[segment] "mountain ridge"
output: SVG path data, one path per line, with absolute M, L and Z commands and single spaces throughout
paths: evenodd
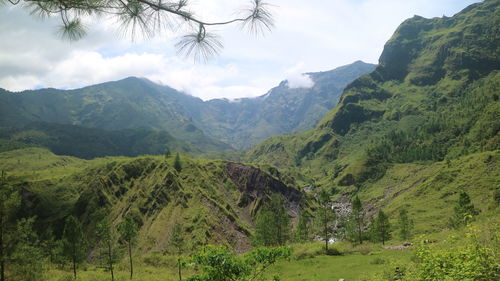
M 290 89 L 285 85 L 285 81 L 262 96 L 254 98 L 246 98 L 235 101 L 220 99 L 205 101 L 174 89 L 168 86 L 157 84 L 145 78 L 129 77 L 115 81 L 110 81 L 73 90 L 59 90 L 50 88 L 17 92 L 0 91 L 0 127 L 21 127 L 33 122 L 58 123 L 107 130 L 116 130 L 146 128 L 166 131 L 174 137 L 191 145 L 202 151 L 231 151 L 231 146 L 239 149 L 246 148 L 269 136 L 311 128 L 336 102 L 344 86 L 353 79 L 373 68 L 373 65 L 358 61 L 352 64 L 330 71 L 308 74 L 318 81 L 311 89 Z

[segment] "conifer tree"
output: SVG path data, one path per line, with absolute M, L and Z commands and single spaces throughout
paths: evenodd
M 298 220 L 297 227 L 294 234 L 296 242 L 303 242 L 308 241 L 310 237 L 311 217 L 304 209 L 300 214 Z
M 184 247 L 184 241 L 182 233 L 182 226 L 178 223 L 176 223 L 172 231 L 172 233 L 170 239 L 170 244 L 175 250 L 177 257 L 178 273 L 179 281 L 182 281 L 182 264 L 181 257 Z
M 97 225 L 97 237 L 99 240 L 105 256 L 106 261 L 111 275 L 111 280 L 114 281 L 114 270 L 113 266 L 116 261 L 115 245 L 116 239 L 115 234 L 112 223 L 109 219 L 105 218 Z
M 399 213 L 399 217 L 398 224 L 400 229 L 399 234 L 400 238 L 404 240 L 410 239 L 412 235 L 413 227 L 413 220 L 410 219 L 408 215 L 408 211 L 405 209 L 401 209 Z
M 269 246 L 274 246 L 283 245 L 289 240 L 290 224 L 290 219 L 284 205 L 284 199 L 282 195 L 278 194 L 273 194 L 270 201 L 259 213 L 256 220 L 256 230 L 254 238 L 254 242 L 258 245 Z
M 130 279 L 134 278 L 133 277 L 133 271 L 132 248 L 134 244 L 135 244 L 138 232 L 138 228 L 137 224 L 132 216 L 130 214 L 126 216 L 125 216 L 124 220 L 120 226 L 119 230 L 121 238 L 126 242 L 128 250 L 130 266 Z
M 336 218 L 334 210 L 332 208 L 332 202 L 330 198 L 330 195 L 326 189 L 321 189 L 318 198 L 319 207 L 316 211 L 315 217 L 320 230 L 320 236 L 324 239 L 325 243 L 325 253 L 328 253 L 328 244 L 332 234 L 333 234 L 333 225 Z
M 351 202 L 352 206 L 352 212 L 349 221 L 350 225 L 348 233 L 351 238 L 352 239 L 360 244 L 362 244 L 363 240 L 363 230 L 365 226 L 363 209 L 361 201 L 357 195 Z
M 13 272 L 16 277 L 20 280 L 39 281 L 45 280 L 44 271 L 44 255 L 40 247 L 40 242 L 37 234 L 33 227 L 35 221 L 35 217 L 18 220 L 15 235 L 15 248 L 12 254 L 12 259 L 15 266 Z
M 64 229 L 63 234 L 63 255 L 67 258 L 71 260 L 73 267 L 73 273 L 76 281 L 77 275 L 77 264 L 81 263 L 84 259 L 85 255 L 85 241 L 81 223 L 78 219 L 73 216 L 69 216 L 66 220 Z
M 174 162 L 173 166 L 174 168 L 177 172 L 181 172 L 182 168 L 182 166 L 179 153 L 177 153 L 175 159 L 174 158 Z
M 390 225 L 388 216 L 381 210 L 380 210 L 377 217 L 375 221 L 375 225 L 374 227 L 376 238 L 379 241 L 384 245 L 386 241 L 388 241 L 391 237 L 391 227 Z
M 479 211 L 475 208 L 470 199 L 469 195 L 464 191 L 460 192 L 460 193 L 458 202 L 454 209 L 454 216 L 450 220 L 451 225 L 456 228 L 469 224 L 473 219 L 473 217 L 479 214 Z
M 19 192 L 15 191 L 11 186 L 7 185 L 4 181 L 4 173 L 2 170 L 2 177 L 0 180 L 0 281 L 5 281 L 6 264 L 9 257 L 9 251 L 13 244 L 14 233 L 16 228 L 15 221 L 15 214 L 19 207 L 21 201 Z
M 166 157 L 164 158 L 169 158 L 171 156 L 171 152 L 169 148 L 167 147 L 165 150 L 164 156 Z

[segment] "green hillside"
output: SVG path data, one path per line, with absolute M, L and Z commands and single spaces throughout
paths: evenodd
M 345 201 L 354 193 L 374 206 L 372 212 L 382 207 L 394 216 L 402 206 L 409 207 L 416 217 L 417 228 L 421 233 L 435 231 L 446 227 L 446 217 L 454 208 L 446 203 L 461 190 L 469 191 L 477 204 L 487 209 L 494 203 L 491 198 L 499 192 L 498 153 L 500 146 L 500 100 L 500 58 L 499 1 L 486 1 L 467 8 L 453 17 L 428 19 L 416 16 L 402 23 L 385 47 L 375 71 L 356 80 L 347 87 L 338 104 L 313 130 L 296 135 L 279 136 L 268 139 L 248 152 L 247 161 L 270 164 L 289 171 L 302 185 L 324 186 L 336 189 L 338 200 Z M 426 202 L 434 202 L 441 200 L 443 205 L 433 203 L 429 209 Z
M 136 156 L 148 154 L 151 155 L 160 155 L 168 152 L 201 153 L 201 151 L 192 145 L 181 142 L 173 137 L 168 132 L 151 129 L 137 129 L 107 130 L 52 123 L 31 123 L 27 125 L 19 128 L 0 128 L 0 150 L 8 151 L 17 148 L 21 148 L 33 146 L 38 147 L 46 147 L 56 154 L 73 156 L 85 159 L 108 156 Z
M 360 61 L 330 71 L 308 74 L 315 83 L 312 88 L 304 88 L 290 89 L 285 81 L 265 95 L 257 98 L 248 98 L 232 101 L 221 99 L 204 102 L 200 99 L 175 90 L 166 86 L 161 86 L 148 80 L 133 77 L 74 90 L 45 89 L 13 93 L 0 89 L 0 127 L 21 128 L 33 123 L 50 123 L 41 129 L 47 134 L 47 126 L 54 128 L 61 124 L 97 129 L 103 134 L 117 134 L 109 131 L 145 129 L 157 131 L 166 131 L 175 138 L 203 152 L 214 151 L 229 151 L 233 148 L 247 148 L 270 136 L 312 128 L 326 112 L 335 106 L 342 91 L 346 85 L 361 75 L 373 70 L 374 66 Z M 89 147 L 90 151 L 84 153 L 95 156 L 116 155 L 116 151 L 106 154 L 94 152 L 110 146 L 105 143 L 98 143 L 95 148 Z M 95 136 L 95 131 L 81 129 L 78 134 L 72 134 L 71 139 L 79 138 L 87 131 L 86 139 Z M 168 144 L 164 141 L 150 144 L 157 147 Z M 130 156 L 141 154 L 134 152 L 127 152 L 119 155 Z M 155 150 L 138 150 L 143 154 Z M 58 154 L 61 150 L 52 150 Z M 135 141 L 131 136 L 129 142 Z M 72 132 L 66 132 L 67 137 Z M 85 154 L 70 154 L 80 156 Z
M 312 89 L 289 89 L 285 82 L 262 97 L 239 101 L 228 111 L 229 101 L 219 100 L 203 102 L 150 82 L 132 78 L 73 91 L 41 90 L 47 97 L 47 102 L 32 92 L 0 94 L 11 106 L 2 108 L 2 125 L 17 126 L 0 130 L 4 151 L 0 153 L 0 214 L 5 217 L 7 238 L 21 246 L 8 248 L 8 278 L 13 278 L 26 267 L 21 261 L 30 259 L 21 255 L 31 248 L 44 252 L 43 266 L 37 268 L 48 281 L 73 280 L 68 258 L 63 258 L 65 222 L 72 215 L 83 225 L 83 232 L 88 241 L 79 271 L 80 280 L 109 280 L 109 265 L 116 265 L 116 280 L 128 280 L 129 257 L 136 259 L 136 281 L 179 280 L 177 274 L 184 270 L 184 280 L 246 280 L 242 276 L 259 270 L 265 280 L 317 281 L 338 280 L 401 280 L 410 281 L 472 280 L 476 281 L 497 280 L 500 275 L 500 213 L 500 0 L 488 0 L 469 6 L 455 16 L 429 19 L 416 16 L 402 23 L 387 43 L 375 70 L 348 83 L 349 78 L 371 67 L 360 62 L 332 72 L 309 74 L 316 84 Z M 242 148 L 273 132 L 299 133 L 273 136 L 247 151 L 242 162 L 197 158 L 207 140 L 201 129 L 209 131 L 210 126 L 217 129 L 207 134 Z M 112 230 L 117 230 L 128 215 L 138 227 L 137 240 L 128 256 L 125 238 L 116 238 L 113 245 L 103 245 L 104 238 L 96 239 L 104 221 L 109 220 Z M 135 155 L 161 152 L 164 143 L 177 155 L 94 158 L 105 155 Z M 26 218 L 34 218 L 32 236 L 22 237 Z M 118 258 L 109 255 L 108 264 L 102 260 L 102 252 L 116 245 Z M 330 94 L 342 88 L 342 81 L 347 84 L 336 106 Z M 90 160 L 53 154 L 66 146 L 73 154 Z M 314 128 L 316 114 L 333 107 Z M 281 260 L 279 252 L 284 244 L 293 252 Z M 209 144 L 218 151 L 228 148 L 218 140 Z M 50 108 L 52 98 L 68 106 Z M 260 239 L 266 235 L 273 238 L 278 235 L 287 242 Z M 115 86 L 121 84 L 132 90 L 124 94 Z M 160 98 L 171 90 L 175 100 Z M 76 154 L 80 146 L 91 156 Z M 47 123 L 27 124 L 41 117 Z M 222 273 L 220 279 L 208 278 L 214 273 Z M 182 250 L 175 249 L 176 242 L 185 244 Z M 314 102 L 303 95 L 320 96 Z M 219 248 L 204 247 L 211 244 L 228 246 Z M 199 114 L 188 117 L 188 108 Z M 399 235 L 407 227 L 411 235 Z M 289 128 L 282 127 L 286 120 L 292 122 Z M 51 248 L 50 240 L 62 243 Z M 235 138 L 245 138 L 247 142 L 236 142 Z M 47 149 L 28 145 L 48 146 L 52 152 Z M 93 138 L 99 146 L 88 144 Z M 185 138 L 192 138 L 188 145 L 184 144 Z M 231 128 L 227 120 L 236 120 Z M 23 95 L 37 102 L 27 102 Z M 68 125 L 52 125 L 57 121 Z

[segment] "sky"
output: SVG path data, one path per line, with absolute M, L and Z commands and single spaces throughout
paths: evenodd
M 142 77 L 204 99 L 252 97 L 262 95 L 283 80 L 288 80 L 290 87 L 310 87 L 314 83 L 301 73 L 328 70 L 360 60 L 371 63 L 377 63 L 384 45 L 402 21 L 415 15 L 429 18 L 453 15 L 478 0 L 267 0 L 271 5 L 276 25 L 271 32 L 258 36 L 244 31 L 237 25 L 218 27 L 214 30 L 222 39 L 224 48 L 220 54 L 204 63 L 196 62 L 177 53 L 174 45 L 185 32 L 182 28 L 176 31 L 166 30 L 152 38 L 132 38 L 118 26 L 113 18 L 86 18 L 84 22 L 88 30 L 87 36 L 75 43 L 61 39 L 57 31 L 60 24 L 59 17 L 40 19 L 30 15 L 28 9 L 8 4 L 0 7 L 0 88 L 15 91 L 50 87 L 65 89 L 72 89 L 109 81 L 118 80 L 131 76 Z M 198 17 L 209 22 L 234 18 L 251 0 L 191 0 L 191 8 Z

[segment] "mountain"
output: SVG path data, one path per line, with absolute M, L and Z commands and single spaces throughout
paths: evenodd
M 474 196 L 474 200 L 487 213 L 497 190 L 500 141 L 500 100 L 500 0 L 490 0 L 470 6 L 454 16 L 429 19 L 416 16 L 403 22 L 386 44 L 378 65 L 374 71 L 355 80 L 346 87 L 337 106 L 322 119 L 314 130 L 295 135 L 271 137 L 248 152 L 247 161 L 274 165 L 295 175 L 296 179 L 303 179 L 303 185 L 319 185 L 336 189 L 339 200 L 345 200 L 355 192 L 373 208 L 386 208 L 394 214 L 403 206 L 409 206 L 416 219 L 426 224 L 427 230 L 447 226 L 447 217 L 441 214 L 453 212 L 447 202 L 461 190 L 466 190 Z M 426 201 L 433 197 L 443 203 L 430 206 Z
M 35 146 L 36 147 L 46 147 L 56 154 L 73 156 L 84 159 L 90 159 L 98 157 L 113 156 L 122 156 L 157 155 L 165 154 L 167 150 L 173 153 L 181 153 L 198 154 L 203 152 L 193 146 L 178 140 L 165 131 L 144 128 L 136 129 L 108 130 L 63 124 L 34 122 L 18 128 L 0 128 L 0 151 L 6 151 L 15 149 Z
M 34 122 L 65 124 L 108 130 L 149 129 L 166 131 L 174 137 L 191 145 L 202 151 L 224 151 L 231 150 L 230 146 L 221 142 L 208 137 L 191 121 L 185 111 L 185 107 L 195 108 L 197 104 L 203 104 L 201 100 L 184 94 L 168 87 L 158 85 L 144 79 L 130 77 L 119 81 L 105 83 L 74 90 L 67 90 L 45 89 L 15 93 L 0 90 L 0 127 L 21 127 Z
M 310 128 L 320 120 L 323 114 L 334 106 L 343 88 L 350 82 L 359 76 L 372 70 L 374 66 L 359 61 L 332 71 L 308 74 L 315 83 L 311 89 L 290 89 L 285 81 L 262 97 L 235 101 L 215 100 L 204 102 L 200 99 L 177 91 L 166 86 L 158 85 L 148 80 L 131 77 L 118 81 L 104 83 L 75 90 L 44 89 L 14 93 L 0 89 L 0 126 L 19 128 L 35 122 L 62 124 L 115 131 L 119 130 L 142 129 L 165 131 L 175 138 L 192 146 L 201 151 L 228 151 L 232 149 L 227 143 L 236 148 L 245 148 L 269 136 Z
M 199 115 L 193 117 L 199 126 L 212 137 L 231 144 L 237 148 L 244 149 L 252 146 L 270 136 L 298 132 L 313 128 L 324 115 L 335 106 L 345 86 L 358 77 L 373 70 L 375 65 L 365 63 L 361 61 L 357 61 L 351 64 L 329 71 L 303 74 L 312 79 L 313 85 L 309 88 L 290 88 L 287 80 L 281 82 L 279 86 L 272 89 L 265 95 L 255 98 L 246 98 L 233 101 L 221 99 L 207 101 L 207 110 L 201 111 Z

